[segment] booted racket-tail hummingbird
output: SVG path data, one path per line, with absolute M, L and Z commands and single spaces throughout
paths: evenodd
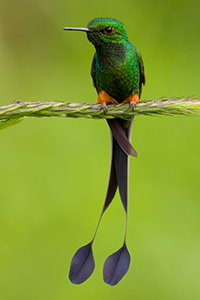
M 96 103 L 101 104 L 106 114 L 106 109 L 108 104 L 128 103 L 132 109 L 138 103 L 142 91 L 142 87 L 145 83 L 145 76 L 144 67 L 141 54 L 137 48 L 129 42 L 124 24 L 117 20 L 112 18 L 102 18 L 92 19 L 85 28 L 65 27 L 64 30 L 70 30 L 86 32 L 88 40 L 94 45 L 96 51 L 93 58 L 91 70 L 91 74 L 94 86 L 98 94 Z M 93 271 L 95 266 L 92 249 L 92 246 L 103 214 L 112 201 L 118 186 L 120 196 L 126 215 L 126 225 L 125 234 L 122 246 L 119 250 L 108 257 L 104 264 L 103 273 L 104 281 L 111 286 L 115 285 L 121 280 L 128 270 L 130 263 L 130 256 L 126 244 L 128 204 L 128 173 L 129 155 L 137 157 L 137 153 L 130 143 L 133 118 L 132 116 L 128 121 L 117 118 L 107 120 L 111 133 L 111 158 L 110 173 L 107 191 L 101 215 L 94 235 L 90 243 L 82 247 L 77 251 L 72 259 L 69 276 L 72 283 L 79 284 L 89 278 Z

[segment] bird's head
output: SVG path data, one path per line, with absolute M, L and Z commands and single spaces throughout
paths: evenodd
M 125 29 L 125 25 L 119 21 L 115 19 L 111 18 L 107 18 L 101 17 L 103 18 L 96 18 L 90 21 L 88 24 L 86 28 L 65 27 L 64 30 L 74 30 L 85 31 L 90 42 L 96 47 L 107 44 L 108 43 L 123 43 L 127 41 L 128 41 L 127 35 Z
M 96 46 L 103 44 L 110 43 L 121 43 L 125 41 L 127 41 L 127 35 L 125 29 L 125 25 L 119 21 L 115 19 L 109 18 L 97 18 L 92 20 L 88 23 L 87 28 L 92 31 L 87 33 L 87 36 L 90 42 L 91 42 Z

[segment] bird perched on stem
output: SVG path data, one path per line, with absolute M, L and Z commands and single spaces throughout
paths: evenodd
M 106 109 L 108 104 L 129 103 L 132 110 L 138 102 L 142 91 L 142 87 L 145 83 L 145 76 L 143 63 L 141 55 L 138 49 L 129 42 L 124 24 L 115 19 L 109 18 L 95 18 L 89 22 L 86 28 L 66 27 L 63 30 L 73 30 L 86 32 L 88 40 L 94 45 L 96 51 L 92 63 L 91 74 L 94 86 L 97 91 L 97 104 L 101 104 L 106 114 Z M 130 256 L 126 244 L 128 204 L 128 171 L 129 155 L 137 157 L 137 153 L 130 143 L 133 117 L 128 121 L 119 118 L 107 120 L 109 126 L 111 131 L 111 160 L 110 173 L 107 191 L 101 215 L 94 235 L 90 243 L 82 247 L 77 251 L 72 260 L 70 270 L 69 277 L 72 283 L 79 284 L 85 281 L 92 273 L 94 269 L 94 262 L 92 246 L 103 214 L 112 201 L 118 186 L 120 196 L 126 215 L 126 226 L 124 239 L 122 247 L 116 252 L 108 257 L 105 262 L 103 270 L 104 281 L 110 285 L 116 285 L 127 272 L 130 264 Z

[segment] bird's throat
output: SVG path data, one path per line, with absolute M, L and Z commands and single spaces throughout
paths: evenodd
M 126 57 L 126 46 L 123 44 L 125 43 L 106 43 L 108 44 L 104 44 L 94 48 L 96 48 L 97 57 L 100 64 L 105 66 L 108 65 L 115 65 L 124 62 Z

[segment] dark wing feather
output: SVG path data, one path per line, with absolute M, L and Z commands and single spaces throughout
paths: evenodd
M 145 85 L 146 81 L 145 71 L 144 70 L 144 66 L 141 54 L 139 50 L 137 50 L 139 67 L 140 71 L 140 78 L 139 89 L 140 93 L 139 91 L 139 96 L 141 96 L 142 90 L 142 85 Z

